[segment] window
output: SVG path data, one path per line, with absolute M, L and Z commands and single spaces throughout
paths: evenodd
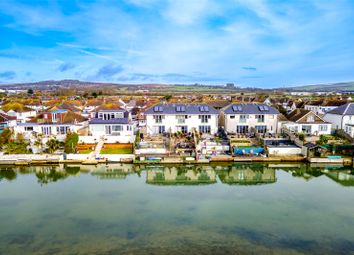
M 264 121 L 264 115 L 255 115 L 256 118 L 258 123 L 263 123 Z
M 314 122 L 315 120 L 314 116 L 312 115 L 311 115 L 307 117 L 307 122 Z
M 230 119 L 235 119 L 235 115 L 230 115 Z
M 98 115 L 99 118 L 102 119 L 103 119 L 103 113 L 100 112 Z
M 161 133 L 165 133 L 165 126 L 159 126 L 158 131 L 158 133 L 163 134 Z
M 127 126 L 127 131 L 131 131 L 132 130 L 132 126 L 128 125 Z
M 188 127 L 186 126 L 177 126 L 177 131 L 179 131 L 183 133 L 187 133 L 188 131 Z
M 27 131 L 33 131 L 33 126 L 27 126 L 29 127 L 24 127 L 24 130 Z
M 116 112 L 115 114 L 115 118 L 124 118 L 124 113 L 122 112 Z
M 255 126 L 256 132 L 259 133 L 266 133 L 267 131 L 267 126 L 262 126 L 264 125 L 260 126 Z
M 178 124 L 182 124 L 185 123 L 185 118 L 186 120 L 188 116 L 186 115 L 176 115 L 177 122 Z
M 240 123 L 246 123 L 248 118 L 248 115 L 242 115 L 244 114 L 240 115 Z
M 123 126 L 121 125 L 112 125 L 112 131 L 116 132 L 123 131 Z
M 212 118 L 211 117 L 211 115 L 199 115 L 199 119 L 201 119 L 201 123 L 208 123 L 208 119 Z
M 153 126 L 152 129 L 154 134 L 161 134 L 165 133 L 165 126 Z
M 42 128 L 42 133 L 45 135 L 51 135 L 51 127 L 42 127 L 41 130 Z
M 155 123 L 162 123 L 162 121 L 164 118 L 164 116 L 162 115 L 153 115 L 153 117 L 155 121 Z
M 249 131 L 248 126 L 237 126 L 236 129 L 236 133 L 243 134 L 250 132 Z
M 319 125 L 319 131 L 327 131 L 328 130 L 328 126 L 326 125 Z
M 302 132 L 306 134 L 311 134 L 311 128 L 312 130 L 311 125 L 302 125 Z
M 57 132 L 57 134 L 66 134 L 68 132 L 69 128 L 70 127 L 65 126 L 61 126 L 56 128 Z
M 199 126 L 199 132 L 202 133 L 210 133 L 211 131 L 211 127 L 209 126 L 202 125 L 204 126 Z

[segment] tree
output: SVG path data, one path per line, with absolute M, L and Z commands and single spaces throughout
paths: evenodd
M 41 134 L 37 134 L 35 135 L 36 141 L 35 139 L 34 144 L 37 148 L 38 147 L 39 152 L 43 151 L 42 150 L 43 143 L 42 142 L 43 135 Z
M 320 135 L 320 137 L 318 143 L 319 144 L 327 144 L 328 142 L 328 138 L 324 135 Z
M 0 135 L 0 150 L 2 147 L 3 146 L 7 144 L 10 143 L 12 136 L 12 132 L 9 128 L 5 128 L 1 134 Z
M 75 153 L 76 146 L 78 142 L 79 138 L 78 134 L 77 133 L 73 133 L 69 132 L 68 134 L 67 132 L 66 138 L 64 144 L 64 152 L 67 153 Z
M 98 96 L 96 92 L 92 92 L 91 96 L 92 94 L 92 97 L 97 98 L 97 96 Z
M 167 101 L 169 101 L 172 97 L 172 95 L 167 95 L 163 97 L 165 98 L 164 99 Z
M 9 143 L 4 146 L 3 151 L 7 154 L 27 154 L 31 153 L 29 149 L 28 148 L 28 144 L 26 143 L 19 143 L 13 142 L 15 143 Z
M 33 89 L 28 89 L 27 92 L 27 94 L 31 95 L 35 94 L 34 93 Z
M 53 138 L 49 140 L 48 140 L 46 144 L 48 148 L 47 149 L 49 153 L 53 153 L 54 152 L 60 148 L 60 143 L 57 139 Z

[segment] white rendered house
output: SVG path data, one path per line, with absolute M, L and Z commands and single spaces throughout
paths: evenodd
M 303 133 L 307 135 L 319 136 L 322 135 L 327 135 L 331 133 L 331 123 L 327 122 L 313 112 L 309 110 L 301 109 L 296 109 L 287 116 L 288 122 L 283 123 L 282 127 L 287 129 L 295 133 Z
M 201 133 L 208 133 L 215 134 L 218 129 L 218 111 L 211 107 L 205 104 L 159 104 L 150 108 L 145 111 L 146 121 L 146 129 L 148 134 L 152 134 L 172 133 L 181 132 L 185 133 L 190 132 L 194 129 Z
M 332 129 L 341 129 L 348 133 L 348 134 L 352 136 L 353 134 L 352 129 L 353 131 L 354 121 L 354 103 L 350 103 L 343 105 L 325 114 L 323 118 L 326 121 L 332 123 Z
M 278 115 L 279 113 L 276 109 L 265 104 L 232 104 L 225 107 L 221 110 L 221 122 L 224 128 L 227 133 L 246 134 L 251 133 L 253 129 L 256 133 L 276 133 L 277 129 Z
M 110 110 L 100 110 L 95 113 L 95 117 L 89 121 L 89 131 L 90 135 L 95 136 L 130 136 L 134 134 L 134 130 L 130 115 L 128 111 L 120 109 L 114 109 Z

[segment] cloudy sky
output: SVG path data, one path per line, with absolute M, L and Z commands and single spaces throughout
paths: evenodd
M 230 81 L 242 86 L 274 87 L 333 82 L 354 81 L 354 1 L 309 0 L 279 1 L 245 0 L 163 0 L 61 1 L 0 0 L 0 83 L 24 82 L 54 79 L 73 79 L 129 83 L 194 83 L 223 84 Z

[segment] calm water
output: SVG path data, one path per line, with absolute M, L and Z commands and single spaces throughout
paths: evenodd
M 138 166 L 118 164 L 109 166 L 33 167 L 18 168 L 12 167 L 0 167 L 0 254 L 268 254 L 354 254 L 354 169 L 343 168 L 317 167 L 303 164 L 279 165 L 243 164 L 199 166 Z

